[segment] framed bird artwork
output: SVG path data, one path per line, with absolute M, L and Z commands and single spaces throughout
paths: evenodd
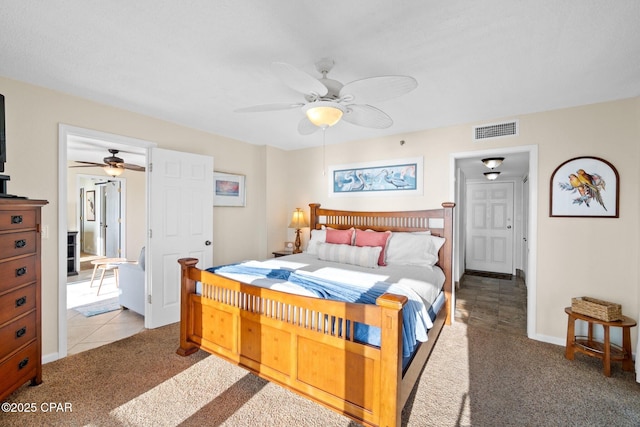
M 615 167 L 609 162 L 601 158 L 585 156 L 567 160 L 556 168 L 551 177 L 550 184 L 550 217 L 589 217 L 618 218 L 619 200 L 619 176 Z

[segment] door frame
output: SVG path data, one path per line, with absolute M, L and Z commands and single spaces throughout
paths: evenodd
M 105 224 L 101 228 L 101 237 L 104 242 L 104 252 L 105 256 L 118 258 L 125 257 L 126 253 L 124 246 L 126 239 L 126 223 L 121 220 L 125 217 L 126 207 L 126 179 L 117 178 L 107 179 L 104 185 L 99 185 L 101 197 L 101 214 Z M 109 255 L 109 247 L 110 241 L 109 236 L 117 236 L 117 253 Z M 111 212 L 117 214 L 115 218 L 110 216 L 108 210 L 110 205 L 117 202 L 117 210 Z M 112 183 L 117 183 L 118 187 L 116 197 L 108 189 Z M 117 232 L 114 232 L 108 228 L 112 228 L 117 226 Z M 114 220 L 114 223 L 110 223 L 109 220 Z
M 495 155 L 507 155 L 511 153 L 529 153 L 529 169 L 526 175 L 529 184 L 528 205 L 528 222 L 527 226 L 528 244 L 527 265 L 529 270 L 526 272 L 527 282 L 527 336 L 532 339 L 544 341 L 543 337 L 538 336 L 536 329 L 537 308 L 537 268 L 538 186 L 539 182 L 538 173 L 538 145 L 522 145 L 493 149 L 454 153 L 450 154 L 449 180 L 450 198 L 455 201 L 458 213 L 466 209 L 463 191 L 464 186 L 458 179 L 459 171 L 455 160 L 478 157 L 487 157 Z M 464 224 L 459 221 L 460 215 L 456 213 L 454 224 L 454 246 L 459 248 L 465 243 L 460 241 L 463 234 L 460 230 Z M 453 271 L 460 273 L 456 266 L 461 264 L 461 251 L 455 250 L 453 258 Z M 452 296 L 455 300 L 455 286 Z M 450 314 L 453 322 L 454 313 Z M 453 277 L 457 281 L 461 277 Z
M 67 238 L 68 227 L 67 222 L 67 172 L 68 162 L 67 153 L 68 139 L 72 137 L 87 138 L 108 143 L 114 143 L 132 146 L 144 149 L 146 158 L 148 159 L 150 149 L 159 145 L 154 142 L 78 127 L 60 123 L 58 127 L 59 158 L 58 163 L 58 216 L 58 336 L 58 352 L 43 357 L 43 363 L 47 363 L 67 356 L 68 352 L 67 343 L 68 334 L 66 308 L 67 302 L 66 281 L 67 283 L 66 270 Z M 149 182 L 149 168 L 145 169 L 145 180 Z M 148 206 L 149 192 L 148 187 L 145 196 L 147 206 Z

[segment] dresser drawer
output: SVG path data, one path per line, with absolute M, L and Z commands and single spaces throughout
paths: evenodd
M 30 231 L 26 232 L 22 232 L 5 234 L 0 234 L 0 259 L 3 259 L 26 254 L 35 253 L 36 251 L 36 243 L 37 233 L 34 231 Z
M 28 312 L 36 307 L 36 286 L 33 284 L 12 291 L 4 295 L 0 296 L 0 325 L 12 319 Z
M 17 286 L 35 281 L 36 277 L 36 255 L 35 255 L 4 262 L 0 262 L 0 293 L 13 289 Z
M 35 228 L 36 224 L 36 210 L 5 210 L 0 212 L 0 231 L 9 230 L 14 230 Z
M 31 313 L 13 321 L 0 328 L 0 356 L 0 360 L 18 348 L 29 342 L 36 337 L 36 312 L 32 311 Z
M 0 400 L 4 399 L 7 390 L 13 390 L 31 379 L 33 379 L 37 376 L 39 362 L 38 360 L 38 351 L 37 342 L 34 342 L 18 352 L 0 364 Z

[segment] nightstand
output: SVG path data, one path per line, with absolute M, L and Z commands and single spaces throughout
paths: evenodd
M 293 254 L 293 251 L 291 250 L 286 250 L 282 249 L 284 250 L 280 250 L 272 252 L 272 253 L 276 258 Z

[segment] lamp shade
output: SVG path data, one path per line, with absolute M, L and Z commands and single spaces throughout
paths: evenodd
M 304 213 L 303 212 L 300 208 L 296 208 L 296 211 L 293 212 L 293 214 L 291 222 L 288 227 L 291 228 L 295 229 L 299 229 L 304 228 L 309 226 L 304 217 Z
M 327 101 L 319 101 L 307 104 L 304 108 L 304 111 L 308 119 L 315 125 L 321 127 L 329 127 L 335 125 L 342 117 L 345 111 L 344 107 L 338 103 Z
M 120 176 L 124 171 L 124 168 L 118 167 L 113 165 L 110 165 L 103 167 L 103 169 L 107 175 L 114 177 Z

